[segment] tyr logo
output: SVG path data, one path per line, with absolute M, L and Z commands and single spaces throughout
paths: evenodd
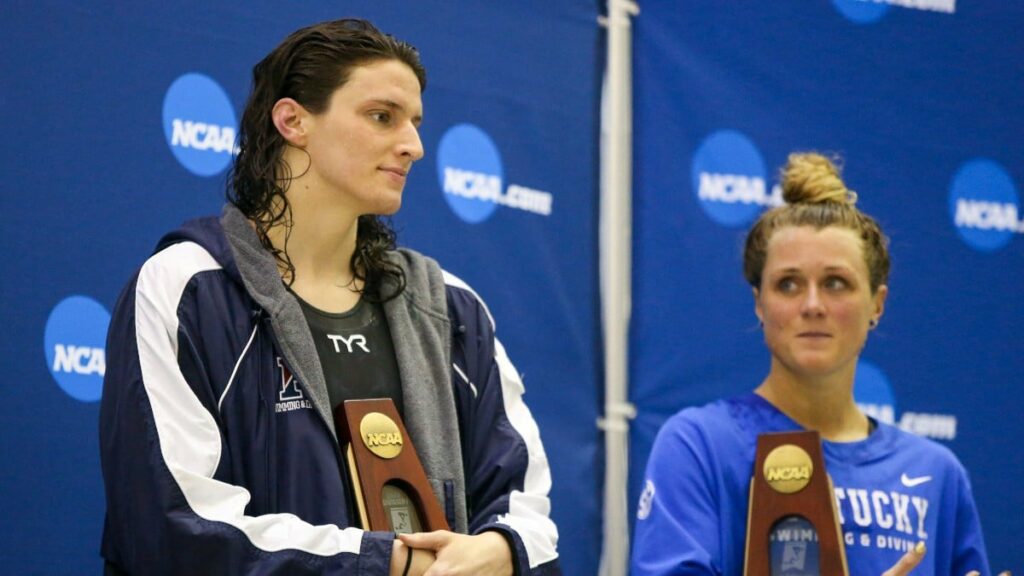
M 327 334 L 327 337 L 333 342 L 336 353 L 340 353 L 340 349 L 339 342 L 345 345 L 348 353 L 353 353 L 353 346 L 357 346 L 367 353 L 371 352 L 370 351 L 366 344 L 367 342 L 365 337 L 360 334 L 354 334 L 348 337 L 341 335 L 331 334 Z

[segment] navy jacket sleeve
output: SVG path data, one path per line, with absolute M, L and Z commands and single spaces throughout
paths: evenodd
M 193 278 L 220 268 L 213 258 L 195 243 L 181 243 L 153 255 L 121 296 L 116 306 L 108 335 L 108 361 L 100 414 L 101 460 L 108 506 L 101 552 L 109 564 L 129 574 L 387 574 L 390 562 L 392 535 L 330 525 L 312 525 L 292 514 L 246 515 L 251 494 L 243 487 L 218 479 L 218 472 L 231 447 L 225 444 L 214 389 L 203 364 L 209 360 L 197 351 L 187 325 L 180 320 Z
M 537 425 L 522 398 L 525 391 L 521 378 L 495 335 L 493 320 L 477 295 L 459 279 L 446 273 L 449 303 L 456 334 L 453 347 L 454 379 L 467 481 L 467 501 L 469 516 L 469 531 L 474 534 L 494 529 L 505 535 L 512 547 L 516 575 L 560 574 L 557 551 L 557 529 L 550 516 L 550 472 Z

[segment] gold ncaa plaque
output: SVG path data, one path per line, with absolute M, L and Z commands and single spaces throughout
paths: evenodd
M 388 398 L 377 399 L 347 400 L 334 409 L 334 419 L 340 448 L 347 459 L 341 470 L 349 475 L 362 529 L 402 533 L 450 529 L 447 517 L 428 479 L 416 451 L 414 439 L 410 436 L 392 400 Z
M 814 471 L 813 461 L 808 453 L 797 445 L 791 444 L 785 444 L 775 448 L 766 456 L 763 467 L 764 478 L 771 488 L 783 494 L 793 494 L 800 491 L 809 484 Z
M 402 452 L 403 442 L 402 434 L 397 425 L 391 418 L 379 412 L 370 412 L 363 417 L 359 424 L 360 435 L 366 447 L 374 454 L 385 459 L 395 458 Z
M 784 565 L 785 550 L 779 563 L 773 560 L 771 543 L 773 530 L 781 522 L 792 517 L 802 518 L 812 526 L 818 538 L 818 561 L 816 566 L 808 566 L 805 573 L 826 576 L 848 576 L 844 545 L 838 520 L 834 490 L 826 468 L 819 433 L 814 431 L 764 433 L 758 436 L 751 478 L 744 571 L 744 576 L 768 576 L 779 573 L 772 568 Z

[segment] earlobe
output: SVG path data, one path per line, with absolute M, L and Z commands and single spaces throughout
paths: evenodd
M 876 324 L 883 314 L 888 291 L 887 285 L 880 285 L 877 289 L 874 296 L 875 304 L 875 312 L 876 316 L 875 318 Z
M 276 102 L 271 112 L 272 120 L 277 130 L 286 141 L 294 146 L 305 147 L 308 128 L 308 122 L 309 114 L 307 110 L 292 98 L 282 98 Z

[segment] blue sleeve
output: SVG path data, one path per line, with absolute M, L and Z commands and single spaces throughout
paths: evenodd
M 219 268 L 197 245 L 187 243 L 174 246 L 151 258 L 122 294 L 113 313 L 107 341 L 107 367 L 100 410 L 100 446 L 107 505 L 101 553 L 110 567 L 131 574 L 175 575 L 230 574 L 376 574 L 388 574 L 393 535 L 327 525 L 314 526 L 291 514 L 246 515 L 246 508 L 252 496 L 247 488 L 224 481 L 221 469 L 230 448 L 224 440 L 213 389 L 189 328 L 181 325 L 179 313 L 193 275 Z
M 525 390 L 519 375 L 494 333 L 493 323 L 483 303 L 466 285 L 446 273 L 446 282 L 458 288 L 448 290 L 449 308 L 455 322 L 456 336 L 453 348 L 453 378 L 459 413 L 466 479 L 470 534 L 478 534 L 484 531 L 498 531 L 506 537 L 513 551 L 514 571 L 518 576 L 560 574 L 557 550 L 557 529 L 550 516 L 550 472 L 537 425 L 522 398 Z
M 709 478 L 713 477 L 707 468 L 708 448 L 695 426 L 677 415 L 666 423 L 658 433 L 648 461 L 644 486 L 638 508 L 631 561 L 633 576 L 701 575 L 722 574 L 722 569 L 716 559 L 721 557 L 721 528 L 716 490 Z
M 973 498 L 971 487 L 965 470 L 959 465 L 957 504 L 954 541 L 952 574 L 966 574 L 975 569 L 983 575 L 992 574 L 988 562 L 979 518 Z

